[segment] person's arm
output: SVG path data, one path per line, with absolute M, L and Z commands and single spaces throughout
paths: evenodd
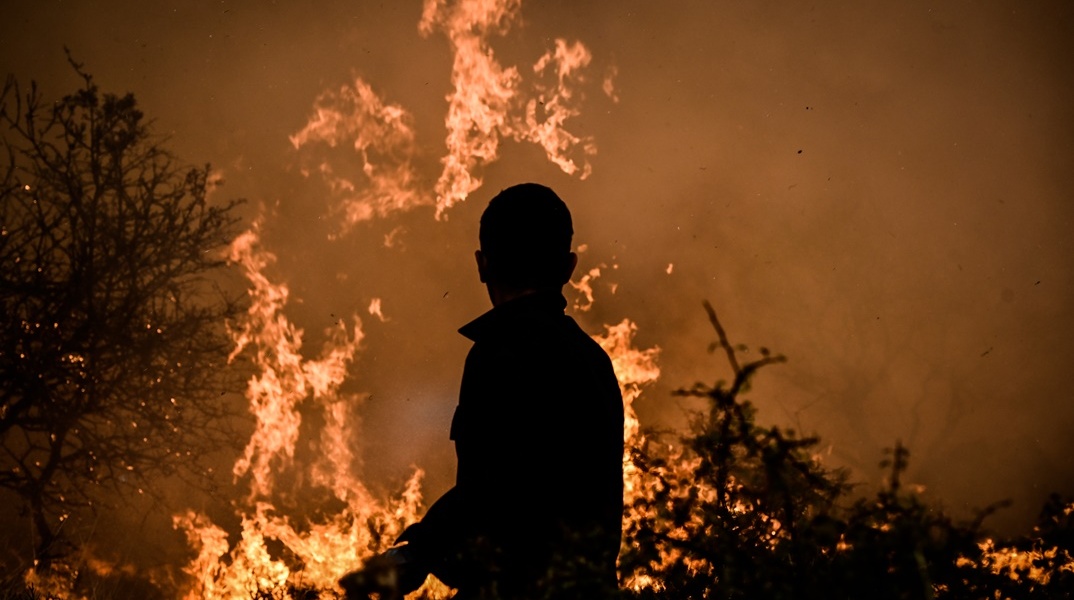
M 459 587 L 460 579 L 454 572 L 450 558 L 461 544 L 462 533 L 459 529 L 460 493 L 453 487 L 433 504 L 422 519 L 406 528 L 390 550 L 367 559 L 361 569 L 347 574 L 339 581 L 347 599 L 367 599 L 372 592 L 382 597 L 399 598 L 416 590 L 422 585 L 430 573 L 451 587 Z

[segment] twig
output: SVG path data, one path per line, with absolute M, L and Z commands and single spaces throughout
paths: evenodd
M 725 331 L 719 321 L 716 312 L 710 303 L 704 299 L 703 305 L 708 315 L 710 321 L 717 333 L 720 347 L 724 349 L 727 355 L 730 364 L 736 376 L 740 373 L 740 368 L 733 348 L 727 338 Z

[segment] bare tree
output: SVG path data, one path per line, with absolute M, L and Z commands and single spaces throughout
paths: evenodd
M 151 132 L 132 95 L 118 96 L 99 92 L 91 76 L 72 60 L 71 64 L 83 81 L 80 89 L 56 102 L 45 102 L 35 84 L 25 91 L 9 76 L 0 95 L 1 160 L 0 195 L 0 486 L 19 496 L 34 525 L 35 560 L 48 562 L 64 552 L 63 522 L 113 495 L 147 493 L 158 476 L 196 472 L 197 458 L 227 439 L 225 392 L 236 389 L 235 374 L 226 367 L 230 345 L 224 324 L 238 307 L 210 278 L 224 263 L 219 249 L 232 237 L 234 200 L 216 206 L 208 200 L 210 168 L 184 168 Z

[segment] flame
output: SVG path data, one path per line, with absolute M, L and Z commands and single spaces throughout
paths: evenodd
M 284 314 L 289 292 L 286 285 L 274 283 L 264 274 L 276 258 L 260 247 L 259 223 L 232 242 L 229 258 L 240 267 L 250 283 L 250 307 L 244 319 L 231 329 L 235 342 L 233 357 L 246 350 L 259 371 L 248 383 L 246 395 L 255 419 L 255 431 L 233 470 L 237 481 L 249 481 L 250 495 L 235 507 L 242 521 L 241 537 L 231 546 L 227 533 L 204 516 L 191 512 L 174 517 L 174 527 L 183 530 L 197 555 L 184 570 L 194 578 L 185 598 L 193 599 L 234 598 L 259 590 L 286 593 L 289 588 L 305 586 L 321 590 L 333 589 L 340 575 L 359 566 L 364 559 L 390 545 L 406 525 L 416 520 L 422 501 L 420 486 L 422 471 L 416 471 L 398 497 L 385 501 L 377 500 L 353 473 L 357 459 L 351 447 L 357 425 L 355 410 L 359 400 L 339 391 L 363 339 L 360 321 L 355 315 L 352 328 L 341 322 L 325 332 L 327 340 L 317 360 L 302 356 L 302 332 Z M 325 490 L 344 507 L 322 521 L 291 518 L 278 510 L 272 501 L 297 495 L 298 490 L 279 485 L 277 475 L 295 471 L 305 475 L 295 481 L 308 481 L 307 488 Z M 323 420 L 314 463 L 304 468 L 295 465 L 294 456 L 302 418 L 301 409 L 318 412 Z M 281 546 L 285 551 L 270 551 L 270 545 Z
M 508 113 L 520 83 L 519 71 L 514 67 L 503 68 L 495 58 L 488 41 L 490 34 L 505 34 L 521 5 L 520 0 L 480 1 L 459 1 L 449 7 L 446 0 L 426 0 L 419 30 L 424 37 L 439 29 L 448 37 L 454 56 L 451 79 L 455 90 L 447 96 L 448 112 L 445 119 L 447 155 L 442 158 L 443 170 L 436 184 L 438 218 L 454 204 L 465 200 L 469 194 L 481 186 L 482 180 L 472 173 L 480 165 L 489 163 L 497 159 L 501 131 L 508 126 Z
M 382 323 L 389 319 L 383 314 L 382 305 L 382 300 L 379 298 L 373 298 L 370 302 L 368 312 L 373 316 L 377 317 Z
M 229 329 L 236 344 L 229 360 L 248 355 L 256 368 L 245 393 L 255 423 L 252 436 L 232 469 L 236 482 L 249 488 L 233 505 L 242 527 L 237 539 L 203 513 L 189 511 L 173 516 L 173 526 L 184 533 L 194 556 L 182 570 L 191 577 L 184 598 L 289 597 L 297 587 L 333 591 L 338 578 L 387 546 L 421 514 L 423 472 L 416 470 L 395 498 L 377 499 L 354 473 L 360 460 L 352 448 L 359 429 L 357 410 L 362 398 L 340 391 L 350 367 L 358 357 L 364 336 L 358 315 L 323 332 L 326 341 L 316 359 L 304 354 L 303 331 L 285 316 L 290 290 L 268 276 L 276 257 L 261 247 L 260 220 L 231 243 L 228 256 L 249 281 L 250 310 Z M 526 71 L 499 63 L 490 40 L 507 34 L 520 20 L 521 0 L 425 0 L 418 30 L 424 38 L 440 32 L 448 41 L 453 59 L 445 119 L 446 134 L 440 172 L 432 186 L 422 178 L 416 165 L 423 152 L 412 116 L 402 105 L 386 101 L 361 77 L 317 96 L 306 125 L 288 139 L 302 160 L 304 176 L 318 175 L 331 191 L 342 234 L 356 225 L 417 207 L 435 205 L 438 219 L 482 185 L 480 170 L 498 159 L 502 139 L 535 144 L 566 174 L 585 179 L 592 171 L 590 160 L 597 152 L 593 138 L 572 133 L 566 124 L 579 114 L 592 53 L 582 42 L 559 38 Z M 626 318 L 593 337 L 611 357 L 624 400 L 624 528 L 629 532 L 657 514 L 651 502 L 659 483 L 634 465 L 633 454 L 647 443 L 634 406 L 645 388 L 660 377 L 659 348 L 635 348 L 636 324 Z M 1028 577 L 1046 582 L 1049 575 L 1033 565 L 1042 558 L 1055 559 L 1057 549 L 1025 551 L 996 547 L 991 540 L 983 543 L 984 566 L 999 572 L 1011 566 L 1027 569 Z M 30 569 L 25 581 L 46 595 L 73 599 L 77 570 L 58 564 L 46 575 Z M 287 513 L 310 489 L 330 498 L 334 513 L 312 519 Z M 295 459 L 304 416 L 316 416 L 320 424 L 313 460 L 305 465 Z M 689 481 L 699 462 L 670 447 L 666 463 L 671 480 Z M 592 283 L 602 274 L 598 266 L 570 285 L 586 299 L 574 308 L 587 311 L 594 303 Z M 612 65 L 599 83 L 604 94 L 617 103 L 616 68 Z M 629 573 L 624 584 L 634 589 L 661 589 L 662 582 Z M 446 598 L 448 590 L 430 579 L 419 593 L 428 598 Z M 670 493 L 691 494 L 711 502 L 716 491 L 700 485 Z M 399 226 L 384 237 L 385 247 L 397 247 L 404 232 Z M 686 559 L 674 550 L 666 550 L 658 559 L 664 566 Z M 384 321 L 380 298 L 373 298 L 367 311 Z M 687 566 L 701 572 L 712 566 L 696 559 Z M 87 561 L 88 568 L 105 571 L 114 567 Z M 1067 555 L 1062 570 L 1074 570 L 1074 561 Z M 684 539 L 687 530 L 679 528 L 668 535 Z M 220 182 L 215 171 L 208 182 L 214 190 Z M 776 536 L 781 530 L 780 522 L 768 523 Z M 69 355 L 67 361 L 82 362 L 81 356 Z M 734 511 L 750 510 L 740 503 Z
M 359 458 L 351 448 L 357 432 L 357 398 L 339 390 L 362 345 L 363 334 L 357 314 L 351 326 L 341 321 L 324 333 L 326 340 L 318 359 L 303 354 L 303 332 L 284 315 L 290 290 L 266 276 L 276 257 L 261 247 L 259 221 L 254 226 L 231 243 L 229 258 L 249 280 L 250 310 L 230 331 L 236 344 L 230 359 L 249 355 L 258 372 L 249 380 L 246 395 L 255 422 L 254 433 L 232 469 L 237 482 L 249 485 L 248 494 L 235 507 L 242 524 L 241 536 L 230 542 L 227 532 L 204 516 L 191 511 L 174 517 L 174 527 L 183 531 L 196 555 L 184 570 L 194 579 L 186 598 L 227 598 L 265 591 L 284 598 L 297 586 L 330 591 L 340 576 L 392 542 L 406 525 L 417 519 L 422 500 L 418 470 L 396 499 L 376 500 L 354 473 Z M 521 0 L 426 0 L 418 29 L 422 36 L 443 32 L 453 51 L 452 92 L 447 97 L 445 153 L 439 178 L 431 188 L 422 181 L 415 165 L 421 153 L 412 115 L 403 106 L 386 101 L 362 78 L 318 95 L 306 125 L 290 137 L 306 176 L 319 175 L 331 192 L 342 235 L 358 224 L 424 205 L 435 205 L 437 218 L 483 184 L 477 170 L 497 159 L 501 138 L 534 143 L 565 173 L 585 178 L 592 170 L 587 160 L 596 150 L 592 140 L 566 131 L 565 122 L 578 114 L 581 95 L 577 90 L 593 57 L 583 44 L 560 39 L 532 65 L 533 83 L 524 91 L 518 67 L 499 64 L 488 40 L 506 33 L 519 17 Z M 622 368 L 639 370 L 625 392 L 632 399 L 651 366 L 628 363 L 656 356 L 629 350 L 632 323 L 609 328 L 604 341 L 621 353 Z M 278 506 L 293 506 L 301 491 L 325 491 L 345 508 L 315 521 L 290 516 Z M 295 455 L 304 415 L 319 418 L 321 425 L 312 464 L 300 464 Z M 446 589 L 431 582 L 424 588 L 426 597 L 444 597 Z M 369 304 L 369 313 L 383 321 L 380 298 Z M 383 239 L 388 248 L 398 244 L 399 228 Z M 632 431 L 637 432 L 636 418 L 631 410 Z
M 196 555 L 183 570 L 193 579 L 184 598 L 229 598 L 267 591 L 286 597 L 292 588 L 306 586 L 321 590 L 332 589 L 339 577 L 391 543 L 407 524 L 417 520 L 422 502 L 420 471 L 416 471 L 398 497 L 387 502 L 378 501 L 352 473 L 356 460 L 350 444 L 355 432 L 354 400 L 338 392 L 348 365 L 356 356 L 363 336 L 357 316 L 351 329 L 340 323 L 326 333 L 328 339 L 319 359 L 313 360 L 302 356 L 302 332 L 283 315 L 289 294 L 287 286 L 272 282 L 265 273 L 276 257 L 261 248 L 258 223 L 231 245 L 230 259 L 240 266 L 249 281 L 251 305 L 244 320 L 232 328 L 237 354 L 248 350 L 260 372 L 249 380 L 247 397 L 256 420 L 255 432 L 233 471 L 238 480 L 249 480 L 250 495 L 236 507 L 241 521 L 241 534 L 233 545 L 227 532 L 203 515 L 190 511 L 174 517 L 174 527 L 183 531 Z M 659 378 L 658 347 L 640 351 L 632 345 L 638 327 L 627 319 L 594 337 L 610 356 L 623 393 L 626 418 L 624 436 L 628 449 L 624 456 L 626 497 L 631 500 L 641 489 L 641 476 L 630 459 L 630 450 L 643 440 L 633 404 L 645 386 Z M 271 501 L 291 491 L 279 488 L 277 473 L 297 468 L 293 460 L 303 408 L 318 408 L 324 423 L 320 435 L 318 459 L 306 471 L 310 486 L 330 491 L 346 508 L 320 522 L 298 519 L 282 514 Z M 422 591 L 428 599 L 446 597 L 448 590 L 431 578 Z M 283 547 L 285 551 L 270 551 L 270 546 Z
M 413 162 L 420 153 L 412 115 L 400 105 L 384 102 L 367 82 L 357 76 L 353 83 L 319 95 L 306 125 L 289 139 L 296 150 L 303 150 L 317 166 L 303 169 L 304 175 L 319 173 L 339 202 L 342 215 L 341 234 L 350 230 L 355 224 L 435 202 L 437 219 L 444 217 L 446 209 L 462 201 L 483 184 L 478 169 L 498 160 L 501 138 L 529 142 L 542 147 L 548 159 L 566 173 L 584 179 L 592 172 L 588 158 L 597 152 L 592 137 L 575 135 L 566 129 L 566 121 L 580 114 L 581 85 L 586 82 L 585 72 L 593 56 L 581 41 L 554 40 L 554 47 L 543 54 L 532 67 L 534 81 L 525 89 L 518 66 L 503 66 L 496 58 L 489 39 L 504 35 L 519 18 L 521 0 L 426 0 L 418 30 L 423 37 L 442 32 L 449 41 L 453 57 L 451 77 L 452 91 L 447 96 L 445 154 L 441 159 L 442 170 L 431 191 L 422 181 Z M 352 173 L 354 157 L 360 165 L 360 174 Z M 355 156 L 343 150 L 352 146 Z
M 53 564 L 46 570 L 39 571 L 35 560 L 35 565 L 24 574 L 23 580 L 28 589 L 32 589 L 45 597 L 52 598 L 72 599 L 80 597 L 74 590 L 74 583 L 78 576 L 78 569 L 68 564 Z
M 297 406 L 310 394 L 317 400 L 335 399 L 339 384 L 345 379 L 347 365 L 353 360 L 363 336 L 359 318 L 355 316 L 353 329 L 349 331 L 342 321 L 325 333 L 329 338 L 319 360 L 306 360 L 301 354 L 303 332 L 292 324 L 283 313 L 290 292 L 285 285 L 272 283 L 262 272 L 275 261 L 275 256 L 259 249 L 259 222 L 231 243 L 229 259 L 240 267 L 250 283 L 251 304 L 245 320 L 231 331 L 236 343 L 231 360 L 249 346 L 254 348 L 254 361 L 262 370 L 249 381 L 246 395 L 256 419 L 256 429 L 234 469 L 235 477 L 252 476 L 251 497 L 267 496 L 273 492 L 273 472 L 292 465 L 301 417 Z
M 45 598 L 61 600 L 88 600 L 87 596 L 76 590 L 78 581 L 87 577 L 105 577 L 116 576 L 129 577 L 140 576 L 152 584 L 171 583 L 173 578 L 169 567 L 161 568 L 141 569 L 132 563 L 99 558 L 98 550 L 91 541 L 78 548 L 76 560 L 52 562 L 47 568 L 39 569 L 40 565 L 36 560 L 34 566 L 23 574 L 23 582 L 27 589 L 25 595 L 17 595 L 21 598 Z M 14 590 L 7 590 L 5 597 L 16 597 Z
M 641 350 L 634 347 L 633 341 L 637 331 L 637 325 L 628 319 L 624 319 L 618 325 L 604 325 L 604 333 L 593 337 L 609 355 L 623 395 L 625 418 L 624 440 L 628 449 L 637 446 L 643 438 L 634 406 L 634 402 L 640 397 L 645 386 L 656 381 L 660 375 L 660 370 L 656 363 L 660 351 L 658 347 Z M 632 468 L 632 461 L 624 460 L 624 466 Z
M 569 43 L 562 39 L 555 39 L 556 48 L 542 56 L 533 67 L 534 72 L 539 75 L 554 74 L 554 84 L 550 86 L 538 84 L 538 96 L 526 101 L 525 118 L 525 127 L 513 132 L 516 138 L 528 140 L 541 146 L 546 151 L 546 157 L 565 173 L 572 175 L 578 174 L 580 179 L 585 179 L 592 173 L 588 157 L 596 154 L 596 145 L 591 137 L 580 138 L 563 128 L 566 120 L 580 114 L 576 101 L 576 89 L 584 80 L 584 69 L 591 62 L 592 56 L 588 49 L 580 42 Z M 570 156 L 580 147 L 582 163 L 580 167 Z
M 634 404 L 640 397 L 645 387 L 659 379 L 660 371 L 657 362 L 660 350 L 656 347 L 640 350 L 633 345 L 638 326 L 627 318 L 615 325 L 605 325 L 603 334 L 593 337 L 610 356 L 622 392 L 624 407 L 624 503 L 625 507 L 623 523 L 624 535 L 623 545 L 627 546 L 633 543 L 629 535 L 643 523 L 656 517 L 652 508 L 639 508 L 650 504 L 637 504 L 638 500 L 653 497 L 656 481 L 638 468 L 633 459 L 634 453 L 645 445 L 646 439 L 641 430 Z M 628 574 L 624 584 L 633 589 L 660 588 L 659 583 L 646 577 Z M 668 564 L 681 557 L 669 554 L 661 558 Z M 692 468 L 684 461 L 673 461 L 684 469 Z
M 581 296 L 573 304 L 573 309 L 583 312 L 588 311 L 592 306 L 594 302 L 592 283 L 601 276 L 601 265 L 591 269 L 577 281 L 571 280 L 567 283 Z
M 580 42 L 569 43 L 561 39 L 555 40 L 555 47 L 538 59 L 532 70 L 538 76 L 554 76 L 553 84 L 535 83 L 533 92 L 526 94 L 521 90 L 522 78 L 516 66 L 505 67 L 498 62 L 489 42 L 491 35 L 504 35 L 518 19 L 522 0 L 426 0 L 418 31 L 425 37 L 438 30 L 449 39 L 454 56 L 451 80 L 455 90 L 447 96 L 448 112 L 445 119 L 447 155 L 442 158 L 443 169 L 435 187 L 438 219 L 449 208 L 483 185 L 476 173 L 477 168 L 497 160 L 501 137 L 536 143 L 545 150 L 547 158 L 567 173 L 585 178 L 592 171 L 587 159 L 597 151 L 592 139 L 576 136 L 563 128 L 565 120 L 578 114 L 576 86 L 584 80 L 582 71 L 591 61 L 591 52 Z M 579 150 L 583 156 L 581 168 L 569 155 Z
M 353 84 L 324 92 L 315 101 L 313 114 L 304 128 L 289 138 L 296 151 L 326 145 L 331 149 L 350 144 L 361 165 L 361 178 L 341 175 L 335 164 L 350 165 L 350 160 L 334 161 L 322 159 L 316 168 L 340 202 L 338 212 L 342 213 L 341 233 L 345 233 L 355 224 L 433 202 L 430 196 L 419 188 L 419 178 L 412 159 L 418 154 L 412 116 L 399 105 L 385 103 L 373 90 L 371 86 L 360 78 L 356 78 Z
M 977 545 L 982 551 L 982 567 L 990 569 L 993 573 L 1000 574 L 1005 571 L 1011 579 L 1017 581 L 1024 575 L 1028 579 L 1044 585 L 1048 584 L 1052 576 L 1062 571 L 1074 573 L 1074 556 L 1056 546 L 1048 548 L 1038 547 L 1028 550 L 1020 550 L 1011 547 L 997 546 L 992 539 L 986 539 Z M 956 562 L 961 567 L 978 567 L 973 561 L 963 557 Z M 1074 503 L 1066 508 L 1068 515 L 1074 508 Z M 1054 564 L 1059 564 L 1053 570 Z

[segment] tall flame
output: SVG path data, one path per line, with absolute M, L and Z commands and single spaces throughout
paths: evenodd
M 491 45 L 492 36 L 503 35 L 519 20 L 521 0 L 426 0 L 418 30 L 423 37 L 441 31 L 449 42 L 453 57 L 451 77 L 452 90 L 447 96 L 445 155 L 440 159 L 442 170 L 431 190 L 420 177 L 414 162 L 420 151 L 412 115 L 402 106 L 384 101 L 363 78 L 357 77 L 352 84 L 326 91 L 317 98 L 307 124 L 289 139 L 314 164 L 302 166 L 306 177 L 316 173 L 325 181 L 340 206 L 342 234 L 350 230 L 355 224 L 435 202 L 437 219 L 445 217 L 445 211 L 483 185 L 479 170 L 498 159 L 502 138 L 533 143 L 543 148 L 547 158 L 567 174 L 586 178 L 592 170 L 588 158 L 596 153 L 594 139 L 573 134 L 566 127 L 567 120 L 580 114 L 581 89 L 592 55 L 583 43 L 559 39 L 532 65 L 533 82 L 525 87 L 518 66 L 504 66 L 497 60 Z
M 426 37 L 436 30 L 444 32 L 451 44 L 454 57 L 451 80 L 455 90 L 447 96 L 448 110 L 445 121 L 448 131 L 446 141 L 448 153 L 442 159 L 443 170 L 436 184 L 437 216 L 456 203 L 465 200 L 470 193 L 482 185 L 481 179 L 473 173 L 477 167 L 497 159 L 501 131 L 508 127 L 508 113 L 520 83 L 519 71 L 514 67 L 503 68 L 495 58 L 488 40 L 491 34 L 505 34 L 521 6 L 520 0 L 480 1 L 462 0 L 449 7 L 446 0 L 426 0 L 419 30 Z
M 205 516 L 191 511 L 173 518 L 198 556 L 185 568 L 194 580 L 186 598 L 228 598 L 266 591 L 283 598 L 299 587 L 331 591 L 340 576 L 392 542 L 407 524 L 416 520 L 421 506 L 420 471 L 416 471 L 398 498 L 378 501 L 354 474 L 358 458 L 353 451 L 359 399 L 339 391 L 364 339 L 357 314 L 350 326 L 341 321 L 324 333 L 327 341 L 316 359 L 303 355 L 303 332 L 284 315 L 290 290 L 267 275 L 276 257 L 261 247 L 259 222 L 232 243 L 229 257 L 249 281 L 250 310 L 231 330 L 236 344 L 232 357 L 249 355 L 257 369 L 245 392 L 255 421 L 254 433 L 233 469 L 237 482 L 249 483 L 249 495 L 235 505 L 243 528 L 236 542 Z M 482 185 L 479 169 L 498 159 L 501 139 L 535 143 L 565 173 L 585 178 L 591 171 L 588 159 L 597 151 L 592 140 L 567 131 L 566 121 L 579 114 L 580 86 L 592 57 L 584 44 L 559 39 L 532 65 L 532 83 L 525 87 L 518 67 L 499 64 L 489 41 L 518 22 L 522 0 L 426 0 L 418 31 L 424 36 L 443 32 L 454 55 L 445 121 L 447 132 L 441 173 L 433 186 L 424 184 L 414 163 L 421 153 L 412 115 L 402 106 L 383 100 L 363 78 L 318 95 L 306 125 L 289 138 L 303 162 L 303 175 L 320 177 L 330 189 L 340 225 L 338 233 L 348 233 L 356 224 L 434 203 L 437 218 Z M 625 320 L 599 338 L 614 355 L 628 401 L 629 437 L 637 437 L 637 420 L 630 406 L 643 384 L 656 378 L 655 351 L 635 351 L 629 346 L 635 327 Z M 314 521 L 288 516 L 280 506 L 294 507 L 299 492 L 315 489 L 344 508 Z M 304 464 L 295 457 L 303 418 L 316 417 L 320 430 L 312 463 Z M 424 597 L 443 597 L 447 590 L 430 579 Z M 383 320 L 378 300 L 369 311 Z
M 623 397 L 625 414 L 624 435 L 625 446 L 623 459 L 624 475 L 624 544 L 632 544 L 630 533 L 641 523 L 654 517 L 654 512 L 639 507 L 638 500 L 653 497 L 653 488 L 657 483 L 638 468 L 633 459 L 636 451 L 644 447 L 646 440 L 633 404 L 642 394 L 644 387 L 656 381 L 661 373 L 656 361 L 659 355 L 659 347 L 640 350 L 634 346 L 634 338 L 637 332 L 637 325 L 628 319 L 623 319 L 619 324 L 605 327 L 605 333 L 593 337 L 611 357 Z M 627 574 L 624 584 L 634 589 L 658 587 L 657 582 Z M 664 562 L 675 560 L 674 556 L 669 555 L 661 557 Z M 683 464 L 683 469 L 690 466 Z
M 251 300 L 246 319 L 232 331 L 235 342 L 232 359 L 248 347 L 253 346 L 255 363 L 262 372 L 249 380 L 246 394 L 256 421 L 256 429 L 234 469 L 235 477 L 252 476 L 251 498 L 269 496 L 274 489 L 273 473 L 291 466 L 301 421 L 298 405 L 309 396 L 320 401 L 335 397 L 346 374 L 346 367 L 353 360 L 363 336 L 357 315 L 351 332 L 341 320 L 335 328 L 328 330 L 329 339 L 319 360 L 307 360 L 300 354 L 303 332 L 292 324 L 283 313 L 290 292 L 285 285 L 271 283 L 263 271 L 275 261 L 275 256 L 259 249 L 259 222 L 231 243 L 229 259 L 240 267 L 250 283 L 249 295 Z
M 591 62 L 592 56 L 588 49 L 580 42 L 569 43 L 562 39 L 555 39 L 556 48 L 541 57 L 533 67 L 535 73 L 540 75 L 553 74 L 555 79 L 552 85 L 538 85 L 539 96 L 527 100 L 525 108 L 525 126 L 513 132 L 516 137 L 534 142 L 544 149 L 548 159 L 569 175 L 578 174 L 582 180 L 591 175 L 591 167 L 587 157 L 596 154 L 596 145 L 591 137 L 582 138 L 571 133 L 564 128 L 566 120 L 581 113 L 577 105 L 577 85 L 584 81 L 584 69 Z M 576 149 L 580 149 L 582 164 L 578 165 L 569 155 L 576 153 Z
M 278 591 L 301 586 L 331 590 L 340 576 L 389 544 L 401 533 L 403 526 L 416 520 L 422 501 L 420 490 L 421 471 L 416 471 L 398 498 L 378 501 L 353 473 L 356 460 L 351 446 L 357 421 L 355 411 L 359 399 L 339 391 L 363 338 L 357 315 L 351 328 L 341 322 L 326 332 L 327 340 L 317 360 L 302 355 L 302 332 L 284 314 L 289 292 L 286 285 L 274 283 L 264 274 L 276 257 L 261 248 L 257 223 L 252 229 L 239 236 L 231 246 L 230 259 L 240 267 L 250 283 L 250 307 L 244 320 L 232 329 L 236 345 L 234 355 L 247 350 L 259 372 L 250 379 L 246 395 L 255 419 L 255 431 L 233 470 L 237 479 L 250 482 L 249 498 L 236 506 L 242 523 L 242 537 L 231 547 L 225 532 L 202 515 L 191 512 L 174 517 L 175 526 L 185 531 L 190 545 L 199 554 L 185 569 L 195 580 L 186 597 L 190 599 L 234 598 L 258 590 Z M 280 514 L 273 502 L 299 491 L 279 485 L 278 474 L 295 470 L 305 475 L 295 480 L 309 480 L 308 488 L 327 490 L 344 508 L 321 521 L 294 519 Z M 303 411 L 315 412 L 323 419 L 316 461 L 307 467 L 295 466 L 294 457 Z M 270 551 L 270 546 L 283 547 L 283 551 Z
M 412 159 L 418 154 L 412 116 L 399 105 L 385 103 L 373 90 L 371 86 L 360 78 L 356 78 L 353 84 L 324 92 L 315 101 L 313 114 L 304 128 L 289 138 L 296 151 L 325 144 L 330 149 L 351 146 L 361 166 L 361 176 L 339 173 L 353 171 L 335 167 L 336 161 L 322 159 L 316 168 L 338 199 L 342 216 L 342 232 L 346 232 L 355 224 L 433 202 L 432 198 L 420 189 L 419 179 Z M 344 166 L 350 164 L 351 155 L 344 153 L 342 162 Z
M 625 425 L 624 438 L 628 451 L 639 444 L 642 438 L 639 421 L 633 404 L 640 397 L 645 386 L 656 381 L 660 375 L 660 370 L 656 363 L 660 351 L 658 347 L 641 350 L 635 348 L 633 342 L 637 332 L 637 325 L 627 318 L 615 325 L 605 325 L 603 334 L 593 337 L 610 356 L 622 392 L 625 412 Z M 625 466 L 634 471 L 631 461 L 624 459 Z M 632 478 L 628 475 L 628 484 Z
M 489 42 L 491 35 L 504 35 L 518 19 L 522 0 L 426 0 L 419 30 L 426 37 L 434 31 L 443 31 L 451 44 L 454 58 L 451 81 L 455 89 L 447 96 L 448 112 L 445 119 L 447 155 L 442 158 L 443 169 L 436 184 L 437 216 L 480 187 L 483 181 L 475 172 L 479 167 L 497 160 L 501 136 L 541 145 L 549 159 L 566 173 L 584 178 L 591 172 L 588 157 L 597 151 L 592 139 L 578 137 L 564 129 L 564 121 L 577 114 L 575 86 L 584 80 L 581 72 L 591 61 L 591 53 L 581 42 L 568 43 L 560 38 L 555 41 L 556 47 L 540 57 L 532 69 L 536 75 L 554 75 L 554 84 L 535 83 L 533 93 L 525 94 L 521 91 L 522 78 L 516 66 L 504 67 L 497 60 Z M 580 168 L 569 155 L 581 150 L 583 164 Z

